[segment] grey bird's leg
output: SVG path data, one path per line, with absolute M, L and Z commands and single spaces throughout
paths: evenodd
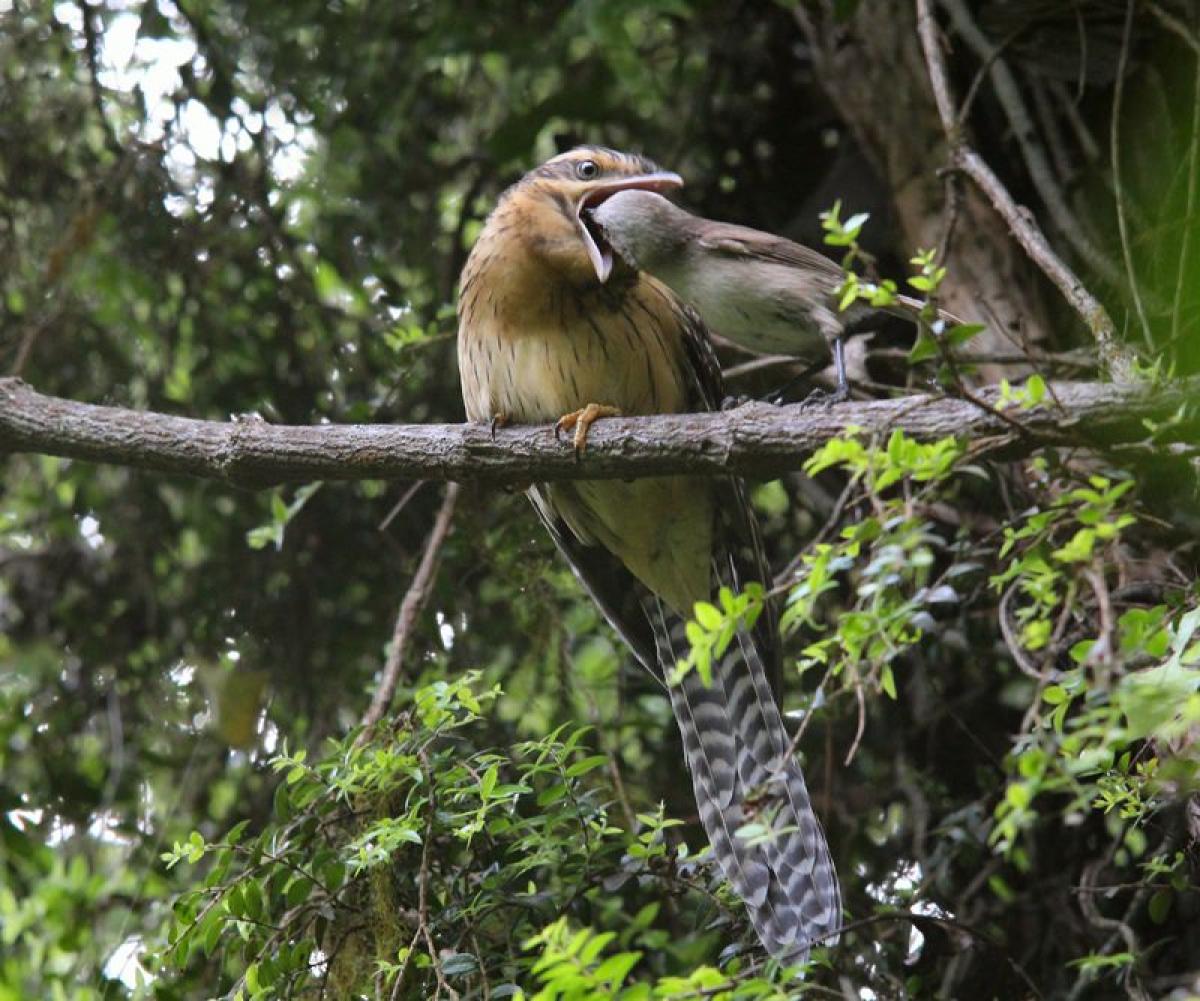
M 841 334 L 832 340 L 832 349 L 836 384 L 833 392 L 818 388 L 814 390 L 801 402 L 801 406 L 828 405 L 844 402 L 849 399 L 850 393 L 849 381 L 846 372 L 844 352 L 844 338 Z
M 834 361 L 836 385 L 832 392 L 817 389 L 803 401 L 801 405 L 830 404 L 845 402 L 850 397 L 850 385 L 846 370 L 844 346 L 847 338 L 876 331 L 885 325 L 889 316 L 881 310 L 872 310 L 849 321 L 829 338 Z

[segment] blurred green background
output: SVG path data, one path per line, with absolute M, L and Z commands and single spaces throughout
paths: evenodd
M 884 107 L 925 108 L 919 64 L 869 65 L 870 33 L 912 33 L 908 5 L 845 2 L 804 7 L 847 67 L 832 81 L 797 10 L 785 3 L 622 0 L 533 3 L 325 0 L 0 2 L 0 365 L 48 394 L 207 418 L 299 423 L 461 421 L 453 336 L 456 277 L 498 192 L 531 166 L 580 140 L 643 152 L 688 179 L 682 200 L 699 212 L 819 242 L 818 212 L 834 202 L 873 214 L 866 236 L 885 274 L 900 276 L 914 247 L 894 213 L 903 180 L 862 117 L 851 121 L 836 89 L 858 72 Z M 0 522 L 0 998 L 201 998 L 230 992 L 247 957 L 155 966 L 176 896 L 200 876 L 158 858 L 195 829 L 211 841 L 242 819 L 258 834 L 284 822 L 271 809 L 279 779 L 266 761 L 285 744 L 317 758 L 360 721 L 444 488 L 425 484 L 388 520 L 410 483 L 328 484 L 305 498 L 34 456 L 5 458 Z M 835 958 L 846 982 L 926 996 L 1018 997 L 1010 956 L 1029 966 L 1048 996 L 1107 991 L 1065 964 L 1101 947 L 1112 932 L 1082 917 L 1073 890 L 1090 861 L 1111 865 L 1131 826 L 1057 799 L 1034 822 L 1017 863 L 987 843 L 1012 737 L 1037 696 L 1002 649 L 993 594 L 976 575 L 960 603 L 923 626 L 941 639 L 905 651 L 897 701 L 871 694 L 868 725 L 852 765 L 842 765 L 859 723 L 854 698 L 834 700 L 805 736 L 812 786 L 855 918 L 879 903 L 920 904 L 979 926 L 1002 951 L 943 929 L 875 928 Z M 615 803 L 614 769 L 631 809 L 689 818 L 693 809 L 668 709 L 579 591 L 520 495 L 465 489 L 429 604 L 411 641 L 401 694 L 475 669 L 505 692 L 470 728 L 464 748 L 507 748 L 571 722 L 596 726 L 583 740 L 614 765 L 586 777 L 598 802 Z M 1127 286 L 1084 267 L 1133 343 L 1166 368 L 1195 371 L 1197 301 L 1195 54 L 1161 21 L 1139 12 L 1129 50 L 1122 166 L 1134 274 L 1146 300 L 1147 334 Z M 1048 149 L 1064 144 L 1058 178 L 1089 234 L 1124 275 L 1108 153 L 1123 4 L 980 4 L 980 24 L 1008 48 Z M 845 480 L 797 476 L 755 488 L 775 569 L 782 569 L 829 514 Z M 971 516 L 939 530 L 989 545 L 1035 481 L 1001 472 L 948 498 Z M 638 976 L 680 973 L 717 959 L 728 936 L 698 931 L 688 902 L 657 917 L 659 954 Z M 1026 165 L 986 78 L 970 111 L 980 145 L 1019 197 L 1040 208 Z M 1085 334 L 1025 266 L 1018 306 L 1051 318 L 1036 340 L 1041 351 L 1089 347 Z M 601 873 L 527 916 L 533 930 L 563 914 L 591 923 Z M 1158 925 L 1158 973 L 1179 978 L 1194 931 Z M 869 371 L 880 383 L 924 383 L 884 349 Z M 817 683 L 793 669 L 804 635 L 790 644 L 789 699 L 798 704 Z M 1167 822 L 1140 836 L 1170 854 L 1188 842 Z M 965 92 L 980 62 L 956 50 L 955 79 Z M 922 183 L 940 193 L 940 153 L 930 146 Z M 876 347 L 906 349 L 912 334 L 902 326 L 877 338 Z M 759 374 L 736 388 L 757 393 L 785 380 Z M 1195 31 L 1194 4 L 1163 7 Z M 657 892 L 649 885 L 625 902 L 632 914 Z M 1196 911 L 1195 894 L 1177 903 L 1171 921 Z M 1138 884 L 1137 851 L 1132 869 L 1105 881 Z M 1145 470 L 1182 489 L 1171 466 Z M 464 996 L 485 996 L 470 976 L 457 983 Z M 519 968 L 494 957 L 496 983 Z M 1190 588 L 1187 546 L 1176 588 Z M 1168 520 L 1191 517 L 1168 498 Z

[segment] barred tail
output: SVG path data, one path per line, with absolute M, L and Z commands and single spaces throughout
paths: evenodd
M 712 685 L 706 686 L 695 670 L 669 689 L 672 706 L 682 737 L 701 821 L 723 873 L 746 904 L 753 927 L 771 956 L 796 963 L 807 957 L 811 943 L 831 944 L 841 921 L 840 888 L 823 832 L 814 812 L 800 768 L 788 753 L 789 743 L 760 653 L 750 632 L 741 631 L 718 663 L 714 661 Z M 682 620 L 652 598 L 646 610 L 653 629 L 660 663 L 668 674 L 688 649 Z M 753 822 L 767 829 L 766 835 L 738 836 L 737 830 Z

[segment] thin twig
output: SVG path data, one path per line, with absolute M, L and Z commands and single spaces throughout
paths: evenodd
M 473 928 L 469 933 L 470 939 L 479 963 L 479 970 L 482 992 L 482 1001 L 490 1001 L 491 995 L 491 988 L 489 979 L 486 970 L 486 964 L 483 951 L 481 948 Z
M 1073 580 L 1068 583 L 1058 618 L 1050 639 L 1047 643 L 1040 667 L 1037 688 L 1022 719 L 1019 733 L 1031 733 L 1035 723 L 1040 722 L 1043 703 L 1042 694 L 1049 683 L 1061 675 L 1054 666 L 1068 624 L 1071 620 L 1077 588 L 1077 583 Z
M 973 180 L 1008 225 L 1011 232 L 1030 258 L 1055 285 L 1068 302 L 1082 318 L 1095 339 L 1102 358 L 1115 381 L 1126 382 L 1135 379 L 1135 358 L 1119 340 L 1112 322 L 1104 308 L 1050 245 L 1028 211 L 1019 206 L 994 172 L 977 152 L 968 145 L 958 124 L 948 73 L 932 8 L 932 0 L 916 0 L 918 28 L 937 109 L 949 144 L 954 165 Z
M 615 792 L 630 832 L 634 832 L 637 828 L 636 815 L 626 790 L 615 753 L 611 750 L 606 750 L 606 756 L 608 769 L 613 782 Z
M 1125 192 L 1121 176 L 1120 122 L 1134 11 L 1137 0 L 1127 0 L 1126 13 L 1116 80 L 1110 130 L 1110 156 L 1119 234 L 1127 282 L 1147 346 L 1152 348 L 1152 337 L 1133 262 L 1133 253 L 1128 231 Z
M 992 414 L 1006 423 L 1018 437 L 1029 438 L 1032 434 L 1023 423 L 1008 414 L 998 406 L 980 399 L 967 384 L 963 378 L 954 355 L 950 350 L 944 338 L 934 334 L 932 330 L 927 328 L 927 321 L 922 317 L 919 322 L 923 334 L 933 337 L 939 356 L 948 370 L 957 395 L 983 410 Z
M 447 486 L 437 517 L 428 537 L 423 555 L 399 609 L 388 654 L 379 684 L 362 721 L 363 730 L 358 740 L 363 741 L 373 726 L 380 720 L 392 701 L 399 682 L 405 649 L 414 624 L 426 604 L 436 572 L 443 543 L 449 531 L 460 488 L 458 484 L 452 483 Z
M 831 510 L 818 531 L 775 577 L 772 595 L 788 590 L 794 582 L 793 577 L 803 563 L 805 556 L 811 552 L 831 534 L 839 528 L 842 515 L 861 479 L 861 474 L 855 474 L 848 479 Z
M 809 708 L 804 714 L 796 730 L 782 759 L 785 763 L 792 761 L 798 750 L 800 742 L 809 724 L 816 714 L 817 704 L 823 694 L 825 684 L 829 677 L 828 671 L 822 677 L 810 700 Z M 832 760 L 832 753 L 826 759 Z
M 1072 163 L 1058 119 L 1056 109 L 1052 106 L 1045 81 L 1040 78 L 1035 78 L 1031 85 L 1035 113 L 1037 114 L 1042 131 L 1045 135 L 1047 148 L 1054 166 L 1056 176 L 1060 184 L 1068 184 L 1075 175 L 1075 169 Z
M 1116 653 L 1116 625 L 1109 590 L 1102 573 L 1095 567 L 1084 570 L 1083 576 L 1091 588 L 1096 599 L 1099 618 L 1099 639 L 1089 650 L 1087 662 L 1100 668 L 1103 673 L 1103 681 L 1102 690 L 1107 690 Z
M 963 200 L 960 179 L 955 171 L 943 170 L 942 175 L 945 199 L 941 231 L 938 242 L 937 260 L 946 261 L 950 256 L 955 229 L 958 222 Z
M 1027 658 L 1021 641 L 1014 631 L 1009 613 L 1011 599 L 1019 583 L 1015 581 L 1003 592 L 998 606 L 997 615 L 1002 637 L 1015 663 L 1022 672 L 1039 683 L 1043 681 L 1043 673 Z
M 762 370 L 778 367 L 795 366 L 802 364 L 801 360 L 796 356 L 784 355 L 766 355 L 757 357 L 722 370 L 723 378 L 728 382 Z
M 429 913 L 428 890 L 430 875 L 429 855 L 436 807 L 434 782 L 427 758 L 422 750 L 421 755 L 422 769 L 429 792 L 425 830 L 422 842 L 422 852 L 418 880 L 418 910 L 420 927 L 435 974 L 438 991 L 435 997 L 440 997 L 443 990 L 454 1001 L 460 996 L 447 984 L 438 951 L 429 924 Z
M 959 365 L 1025 365 L 1039 367 L 1060 367 L 1080 370 L 1096 368 L 1095 356 L 1082 351 L 1044 352 L 1033 350 L 1026 352 L 1003 352 L 965 353 L 951 350 L 952 356 Z M 910 356 L 910 350 L 902 348 L 882 348 L 871 351 L 871 358 L 904 361 Z
M 1182 304 L 1192 233 L 1195 226 L 1197 175 L 1200 161 L 1200 50 L 1197 50 L 1196 75 L 1194 85 L 1192 121 L 1189 148 L 1189 175 L 1184 215 L 1181 226 L 1182 240 L 1172 312 L 1172 331 L 1171 338 L 1173 342 L 1179 338 L 1182 315 Z
M 100 81 L 100 57 L 101 39 L 92 18 L 94 12 L 84 0 L 76 0 L 82 23 L 89 78 L 90 92 L 94 110 L 100 122 L 107 144 L 114 153 L 121 155 L 123 151 L 120 141 L 105 111 L 103 90 Z M 95 16 L 98 20 L 101 15 L 97 12 Z
M 608 745 L 608 740 L 599 708 L 591 692 L 585 688 L 580 691 L 587 702 L 590 720 L 598 738 L 599 745 L 598 749 L 604 754 L 615 793 L 630 832 L 637 829 L 636 813 L 628 796 L 620 769 L 616 750 Z
M 857 726 L 854 738 L 843 763 L 845 767 L 849 767 L 855 757 L 865 732 L 865 720 L 866 712 L 864 692 L 862 683 L 855 683 L 855 692 L 858 710 L 857 717 Z
M 57 314 L 53 311 L 48 309 L 40 316 L 33 319 L 26 324 L 9 371 L 10 375 L 17 376 L 21 375 L 36 343 L 45 330 L 54 324 L 58 318 Z
M 980 64 L 977 68 L 959 106 L 957 118 L 960 127 L 965 127 L 976 98 L 993 65 L 1017 38 L 1028 29 L 1025 23 L 1008 32 L 998 43 L 993 44 L 979 32 L 982 44 L 978 47 L 968 38 L 980 59 Z M 953 19 L 955 13 L 947 8 Z
M 1200 57 L 1200 38 L 1182 21 L 1161 7 L 1158 3 L 1150 2 L 1143 4 L 1149 13 L 1167 29 L 1175 34 Z
M 1128 951 L 1136 957 L 1139 953 L 1139 945 L 1136 935 L 1126 920 L 1105 917 L 1100 911 L 1094 895 L 1094 887 L 1099 873 L 1109 865 L 1113 852 L 1107 857 L 1094 859 L 1084 865 L 1081 873 L 1080 884 L 1088 890 L 1077 896 L 1080 909 L 1089 923 L 1098 928 L 1115 929 L 1115 935 L 1120 937 L 1124 942 Z M 1085 988 L 1091 984 L 1092 978 L 1085 975 L 1079 978 L 1070 995 L 1072 999 L 1081 996 Z M 1113 845 L 1120 845 L 1123 841 L 1124 830 L 1121 838 L 1113 838 Z M 1107 944 L 1099 953 L 1104 955 L 1111 950 L 1111 944 Z
M 428 481 L 418 480 L 408 488 L 380 523 L 378 526 L 378 531 L 385 531 L 390 524 L 423 486 Z
M 1047 87 L 1063 112 L 1087 163 L 1092 165 L 1100 158 L 1101 152 L 1099 145 L 1081 114 L 1077 102 L 1071 95 L 1062 80 L 1047 80 Z

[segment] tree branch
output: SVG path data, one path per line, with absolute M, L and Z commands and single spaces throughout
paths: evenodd
M 670 474 L 769 476 L 800 468 L 811 451 L 855 425 L 868 435 L 885 435 L 899 427 L 918 439 L 1012 437 L 1011 419 L 1019 420 L 1028 434 L 1004 446 L 1009 454 L 1027 453 L 1038 444 L 1093 446 L 1141 441 L 1148 437 L 1143 420 L 1169 418 L 1184 404 L 1200 399 L 1200 378 L 1160 386 L 1066 382 L 1049 384 L 1046 404 L 1024 411 L 1008 411 L 1006 420 L 976 403 L 954 398 L 918 395 L 821 407 L 747 405 L 727 412 L 604 419 L 592 429 L 586 455 L 578 457 L 545 426 L 518 426 L 497 431 L 493 438 L 486 426 L 451 424 L 282 426 L 257 420 L 209 421 L 76 402 L 40 394 L 20 380 L 0 378 L 0 453 L 36 453 L 214 479 L 250 488 L 317 480 L 423 479 L 517 485 L 538 481 L 621 478 Z M 1200 420 L 1192 415 L 1174 427 L 1174 439 L 1200 432 Z M 999 392 L 986 388 L 977 394 L 984 404 L 995 405 Z
M 424 609 L 433 585 L 439 563 L 442 546 L 449 533 L 460 488 L 458 484 L 452 482 L 447 487 L 432 529 L 429 534 L 421 560 L 400 606 L 380 681 L 369 707 L 363 717 L 359 743 L 363 743 L 373 727 L 389 708 L 399 682 L 408 640 L 417 619 Z

